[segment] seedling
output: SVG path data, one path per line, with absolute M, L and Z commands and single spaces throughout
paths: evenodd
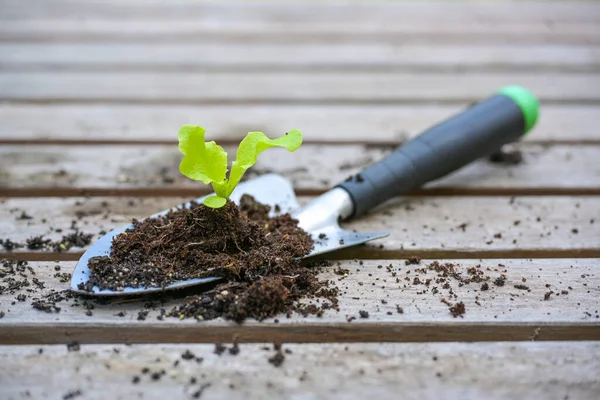
M 205 185 L 211 184 L 216 195 L 207 197 L 204 201 L 205 205 L 212 208 L 219 208 L 225 205 L 227 200 L 238 184 L 246 171 L 256 163 L 259 155 L 265 150 L 272 147 L 283 147 L 292 153 L 302 145 L 302 135 L 300 131 L 295 129 L 276 139 L 270 139 L 262 132 L 249 132 L 239 145 L 235 161 L 231 164 L 231 171 L 227 177 L 228 163 L 227 154 L 224 149 L 213 141 L 205 142 L 204 137 L 205 129 L 199 126 L 185 125 L 180 128 L 178 136 L 179 140 L 179 150 L 184 156 L 180 164 L 180 172 L 189 179 L 202 181 Z

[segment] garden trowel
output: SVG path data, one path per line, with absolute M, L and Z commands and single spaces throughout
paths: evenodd
M 389 199 L 403 194 L 449 174 L 480 158 L 496 152 L 504 145 L 517 140 L 534 127 L 538 114 L 538 102 L 534 95 L 520 86 L 506 86 L 485 100 L 472 105 L 462 112 L 434 126 L 398 148 L 382 160 L 349 178 L 303 206 L 298 203 L 291 183 L 280 175 L 270 174 L 243 182 L 236 187 L 229 199 L 237 204 L 244 193 L 253 196 L 258 202 L 271 206 L 271 215 L 278 213 L 289 213 L 299 221 L 299 225 L 312 236 L 315 244 L 308 257 L 326 253 L 343 248 L 358 245 L 387 236 L 387 232 L 355 232 L 342 229 L 338 222 L 357 218 Z M 80 259 L 72 276 L 71 286 L 74 291 L 96 295 L 121 295 L 157 292 L 211 282 L 221 278 L 215 277 L 192 279 L 173 283 L 165 287 L 127 287 L 122 291 L 104 290 L 94 287 L 91 292 L 80 290 L 80 284 L 87 282 L 91 272 L 88 267 L 90 257 L 110 255 L 113 237 L 134 227 L 130 224 L 107 233 L 85 252 Z M 168 209 L 148 217 L 150 218 L 166 214 Z M 200 204 L 210 194 L 195 200 Z M 190 203 L 177 206 L 188 207 Z

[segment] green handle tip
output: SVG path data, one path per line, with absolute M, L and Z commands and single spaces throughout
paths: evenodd
M 522 86 L 516 85 L 502 87 L 497 93 L 510 97 L 520 108 L 525 120 L 525 133 L 529 132 L 535 125 L 537 121 L 539 113 L 539 102 L 532 92 Z

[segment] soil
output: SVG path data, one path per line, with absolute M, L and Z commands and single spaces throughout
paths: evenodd
M 67 345 L 67 350 L 70 352 L 79 351 L 80 349 L 80 344 L 77 342 L 72 342 L 68 344 Z
M 281 344 L 276 343 L 278 344 L 274 344 L 274 347 L 275 353 L 272 357 L 268 358 L 268 362 L 276 367 L 280 367 L 284 362 L 285 360 L 285 356 L 282 351 L 282 347 Z
M 48 249 L 55 252 L 61 252 L 66 251 L 74 247 L 84 247 L 90 244 L 93 234 L 86 234 L 76 230 L 75 232 L 62 236 L 62 238 L 56 241 L 52 241 L 51 239 L 47 239 L 43 236 L 36 236 L 26 239 L 25 243 L 12 242 L 8 239 L 0 240 L 0 246 L 4 247 L 5 250 L 10 252 L 15 249 L 26 248 L 29 250 L 44 250 Z
M 80 284 L 80 289 L 89 291 L 93 286 L 120 291 L 125 287 L 164 287 L 174 282 L 193 278 L 220 277 L 224 282 L 201 294 L 188 297 L 183 305 L 166 312 L 165 317 L 211 319 L 222 317 L 240 322 L 248 318 L 262 320 L 281 313 L 290 314 L 295 311 L 303 315 L 313 314 L 322 315 L 324 309 L 337 308 L 337 290 L 329 287 L 327 281 L 320 282 L 316 277 L 319 265 L 327 265 L 327 262 L 303 262 L 299 259 L 311 251 L 314 243 L 309 234 L 298 227 L 298 222 L 287 213 L 269 218 L 270 207 L 257 202 L 250 196 L 245 195 L 238 206 L 229 200 L 221 209 L 213 209 L 195 202 L 188 208 L 173 209 L 165 215 L 140 221 L 134 219 L 132 228 L 113 238 L 111 255 L 91 258 L 89 264 L 92 274 L 86 286 Z M 329 298 L 329 302 L 320 302 L 320 306 L 301 304 L 300 300 L 307 297 Z
M 77 391 L 73 391 L 69 392 L 63 396 L 63 400 L 71 400 L 76 398 L 82 395 L 82 392 L 79 390 L 75 390 Z
M 405 265 L 416 265 L 420 264 L 421 260 L 420 258 L 415 256 L 411 256 L 405 261 Z
M 449 309 L 453 317 L 455 317 L 462 316 L 465 312 L 465 306 L 463 302 L 459 302 L 450 307 Z
M 520 150 L 507 151 L 505 150 L 501 150 L 494 153 L 489 156 L 489 161 L 493 163 L 507 165 L 520 165 L 523 161 L 523 156 Z
M 504 285 L 506 281 L 506 277 L 503 275 L 502 275 L 494 280 L 494 284 L 497 286 L 504 286 Z

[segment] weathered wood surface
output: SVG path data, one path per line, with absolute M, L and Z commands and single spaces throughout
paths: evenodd
M 422 283 L 415 283 L 415 276 L 423 282 L 437 275 L 432 271 L 416 271 L 427 266 L 434 260 L 423 260 L 420 265 L 406 265 L 402 260 L 360 261 L 343 261 L 340 266 L 349 270 L 347 277 L 335 273 L 336 266 L 329 267 L 319 275 L 341 289 L 339 311 L 327 310 L 323 317 L 292 317 L 288 319 L 283 315 L 260 322 L 246 321 L 243 325 L 219 320 L 205 321 L 181 320 L 176 316 L 157 320 L 160 308 L 170 311 L 174 306 L 183 302 L 183 294 L 167 296 L 164 303 L 154 302 L 145 321 L 138 320 L 138 311 L 144 310 L 149 298 L 113 298 L 102 304 L 95 304 L 90 316 L 82 299 L 64 301 L 56 304 L 62 311 L 47 313 L 33 308 L 31 302 L 51 292 L 69 289 L 69 282 L 60 282 L 55 266 L 60 266 L 60 273 L 73 272 L 74 262 L 31 263 L 36 278 L 45 284 L 44 290 L 31 285 L 32 291 L 22 290 L 0 296 L 0 309 L 6 314 L 0 321 L 0 343 L 62 343 L 74 340 L 91 343 L 146 342 L 201 342 L 230 341 L 234 335 L 244 342 L 269 341 L 310 342 L 456 341 L 523 340 L 600 340 L 599 310 L 596 299 L 600 293 L 600 276 L 595 269 L 600 259 L 557 260 L 549 259 L 523 260 L 460 260 L 452 261 L 458 271 L 466 277 L 468 267 L 479 266 L 490 279 L 488 291 L 481 291 L 481 282 L 459 285 L 459 281 L 450 278 L 448 290 L 432 283 L 439 291 L 434 293 Z M 461 317 L 453 317 L 442 298 L 451 303 L 463 302 L 467 312 Z M 506 277 L 505 285 L 497 286 L 493 281 L 502 275 Z M 366 319 L 359 317 L 360 309 L 370 314 Z M 526 285 L 529 290 L 517 289 L 514 285 Z M 16 297 L 20 294 L 26 295 L 19 301 Z M 399 313 L 396 306 L 403 307 L 403 312 Z M 349 316 L 357 318 L 348 323 Z M 125 316 L 117 316 L 122 310 Z
M 565 342 L 561 343 L 350 344 L 310 345 L 283 344 L 285 361 L 278 369 L 267 361 L 275 354 L 272 344 L 241 345 L 239 354 L 215 355 L 213 345 L 137 345 L 131 346 L 83 345 L 79 351 L 69 353 L 65 346 L 0 346 L 0 392 L 6 400 L 18 400 L 30 397 L 59 399 L 69 393 L 81 391 L 81 399 L 131 398 L 158 399 L 192 397 L 202 386 L 210 384 L 202 392 L 200 399 L 286 399 L 311 398 L 362 399 L 375 396 L 381 399 L 397 399 L 400 392 L 405 399 L 499 399 L 532 398 L 593 400 L 600 394 L 600 345 L 596 342 Z M 186 350 L 203 359 L 201 363 L 181 359 Z M 152 381 L 151 374 L 163 370 L 166 374 L 156 381 Z M 135 375 L 141 379 L 137 385 L 132 382 Z M 147 375 L 141 372 L 145 367 L 151 371 Z
M 252 44 L 252 51 L 248 52 L 248 44 L 150 44 L 88 43 L 66 44 L 0 44 L 0 70 L 59 70 L 63 71 L 84 70 L 136 70 L 213 71 L 284 70 L 320 70 L 329 69 L 377 71 L 391 69 L 395 71 L 407 70 L 412 71 L 508 71 L 540 70 L 565 71 L 594 71 L 600 69 L 600 50 L 597 46 L 585 45 L 527 45 L 516 47 L 512 45 L 474 45 L 465 50 L 464 46 L 369 44 L 302 44 L 291 46 L 287 44 Z
M 188 191 L 213 190 L 178 173 L 182 155 L 174 145 L 120 145 L 62 146 L 7 145 L 0 148 L 0 193 L 7 195 L 29 194 L 34 196 L 51 195 L 61 192 L 99 189 L 110 190 L 137 189 L 146 190 L 155 188 L 172 193 L 184 189 Z M 425 193 L 446 190 L 453 193 L 470 194 L 492 193 L 521 194 L 600 193 L 600 146 L 557 146 L 521 145 L 513 148 L 521 153 L 524 161 L 517 165 L 494 163 L 485 158 L 471 164 L 451 175 L 429 185 L 419 192 Z M 263 154 L 256 165 L 247 174 L 246 178 L 269 172 L 279 173 L 291 180 L 297 193 L 308 194 L 326 190 L 381 159 L 393 151 L 393 147 L 382 147 L 358 145 L 317 145 L 305 144 L 292 155 L 281 149 L 274 149 Z M 231 158 L 235 157 L 236 145 L 224 146 Z
M 414 197 L 392 200 L 365 216 L 343 224 L 345 229 L 362 231 L 389 232 L 389 236 L 359 247 L 346 249 L 333 257 L 388 257 L 405 256 L 413 252 L 429 254 L 433 257 L 494 257 L 494 253 L 515 257 L 546 256 L 569 255 L 574 257 L 578 255 L 597 256 L 600 233 L 598 217 L 600 213 L 600 196 L 572 197 L 568 196 L 514 197 L 483 196 L 479 197 L 442 196 L 438 197 Z M 132 218 L 141 218 L 183 203 L 192 198 L 164 197 L 125 198 L 121 197 L 63 198 L 13 198 L 5 200 L 0 209 L 0 237 L 23 243 L 30 237 L 41 235 L 54 240 L 69 232 L 73 223 L 84 232 L 94 234 L 128 224 Z M 34 219 L 20 219 L 23 210 Z M 302 204 L 309 201 L 311 197 L 301 197 Z
M 516 72 L 512 73 L 411 73 L 382 71 L 376 74 L 368 73 L 331 71 L 327 72 L 271 72 L 267 74 L 258 74 L 250 72 L 223 72 L 197 73 L 185 71 L 177 72 L 91 72 L 73 71 L 68 74 L 57 72 L 30 72 L 2 71 L 0 75 L 0 100 L 30 103 L 97 102 L 119 102 L 171 104 L 243 104 L 270 103 L 297 104 L 384 104 L 426 102 L 464 103 L 478 101 L 485 98 L 510 82 L 517 82 L 533 91 L 543 102 L 594 103 L 600 101 L 600 76 L 593 73 Z
M 228 398 L 397 398 L 399 392 L 406 398 L 597 398 L 600 393 L 599 245 L 600 185 L 598 123 L 600 52 L 600 4 L 592 2 L 385 4 L 230 4 L 193 2 L 0 0 L 0 195 L 11 197 L 0 199 L 0 238 L 21 242 L 37 234 L 56 240 L 76 227 L 93 235 L 174 205 L 206 191 L 177 174 L 176 130 L 184 123 L 204 125 L 212 138 L 231 147 L 248 131 L 262 130 L 271 136 L 299 127 L 307 143 L 292 157 L 283 151 L 266 153 L 253 172 L 279 171 L 294 182 L 302 203 L 389 152 L 396 145 L 510 83 L 527 86 L 543 100 L 539 124 L 520 146 L 526 163 L 510 167 L 481 161 L 406 199 L 397 199 L 346 227 L 359 230 L 390 231 L 388 238 L 331 255 L 349 275 L 336 275 L 337 262 L 319 275 L 341 288 L 339 312 L 329 310 L 320 318 L 278 317 L 259 322 L 194 321 L 168 317 L 158 321 L 159 310 L 181 305 L 187 292 L 172 293 L 161 303 L 148 304 L 149 298 L 113 298 L 102 304 L 81 298 L 59 301 L 60 313 L 35 310 L 31 301 L 69 287 L 68 276 L 84 248 L 59 253 L 21 249 L 10 253 L 0 248 L 0 256 L 53 261 L 31 262 L 32 271 L 24 271 L 32 286 L 0 295 L 0 343 L 14 346 L 0 346 L 0 397 L 10 399 L 76 396 L 83 398 L 177 397 Z M 437 292 L 422 283 L 435 276 L 433 271 L 416 271 L 434 260 L 450 261 L 462 272 L 478 264 L 489 278 L 487 291 L 478 283 L 461 284 L 454 278 Z M 279 341 L 292 351 L 279 369 L 268 363 L 274 350 L 261 350 L 262 345 Z M 240 355 L 214 355 L 212 342 L 242 342 Z M 466 314 L 454 318 L 444 300 L 465 303 Z M 140 372 L 145 367 L 167 373 L 156 382 Z M 403 259 L 414 254 L 426 258 L 420 265 L 406 265 Z M 191 349 L 203 362 L 180 360 L 185 349 Z M 84 342 L 81 352 L 67 352 L 64 343 Z M 502 287 L 493 280 L 503 273 L 508 278 Z M 138 312 L 150 306 L 146 320 L 138 320 Z M 132 384 L 134 374 L 142 378 L 141 384 Z M 122 343 L 155 343 L 127 347 Z
M 230 22 L 241 23 L 246 20 L 258 21 L 264 23 L 290 23 L 295 21 L 329 23 L 338 22 L 350 25 L 362 22 L 368 22 L 379 27 L 385 27 L 394 22 L 426 22 L 434 27 L 444 21 L 449 21 L 465 23 L 475 21 L 492 25 L 504 21 L 515 23 L 539 23 L 552 24 L 564 22 L 577 23 L 599 23 L 598 4 L 588 1 L 552 2 L 518 1 L 518 13 L 515 12 L 515 2 L 510 1 L 491 4 L 472 2 L 408 2 L 404 3 L 384 2 L 358 4 L 354 2 L 342 3 L 319 3 L 315 2 L 299 3 L 263 3 L 227 2 L 222 4 L 209 2 L 200 2 L 192 3 L 182 0 L 172 1 L 167 3 L 135 0 L 125 3 L 117 1 L 85 2 L 76 2 L 65 0 L 44 1 L 40 0 L 30 0 L 25 2 L 17 0 L 3 0 L 1 4 L 3 12 L 2 19 L 22 19 L 43 17 L 57 19 L 71 19 L 84 17 L 91 13 L 98 18 L 106 19 L 149 20 L 168 18 L 181 19 L 200 18 L 206 22 L 225 20 Z M 381 21 L 379 25 L 374 24 L 374 20 Z
M 42 141 L 55 140 L 115 142 L 130 141 L 146 141 L 176 143 L 176 132 L 182 124 L 195 124 L 207 127 L 207 137 L 212 139 L 238 141 L 249 131 L 262 130 L 269 135 L 280 134 L 296 127 L 302 131 L 306 142 L 328 143 L 333 144 L 352 142 L 369 143 L 395 143 L 413 137 L 435 124 L 460 112 L 468 104 L 450 105 L 366 105 L 362 104 L 341 106 L 331 105 L 281 105 L 277 104 L 237 106 L 229 105 L 204 105 L 200 106 L 168 105 L 134 105 L 124 104 L 19 105 L 15 104 L 0 104 L 0 141 Z M 577 106 L 542 104 L 540 119 L 534 130 L 522 139 L 527 142 L 537 141 L 568 142 L 589 142 L 600 143 L 597 133 L 597 127 L 600 123 L 600 115 L 596 106 Z
M 242 43 L 310 44 L 333 43 L 339 44 L 384 43 L 399 45 L 438 45 L 442 44 L 457 45 L 512 45 L 517 42 L 521 45 L 536 44 L 542 45 L 550 44 L 593 45 L 600 43 L 600 35 L 595 22 L 554 22 L 530 21 L 514 22 L 503 20 L 489 22 L 476 20 L 464 21 L 451 21 L 445 18 L 433 24 L 416 20 L 394 21 L 385 25 L 364 17 L 359 21 L 337 23 L 333 21 L 287 21 L 283 23 L 252 21 L 201 21 L 201 15 L 192 20 L 186 19 L 166 20 L 162 17 L 148 21 L 128 20 L 126 25 L 120 19 L 91 19 L 87 16 L 78 20 L 43 17 L 26 20 L 4 20 L 0 26 L 0 42 L 39 43 L 69 42 L 118 43 L 128 42 L 137 43 Z M 399 13 L 392 13 L 396 19 L 403 16 Z

